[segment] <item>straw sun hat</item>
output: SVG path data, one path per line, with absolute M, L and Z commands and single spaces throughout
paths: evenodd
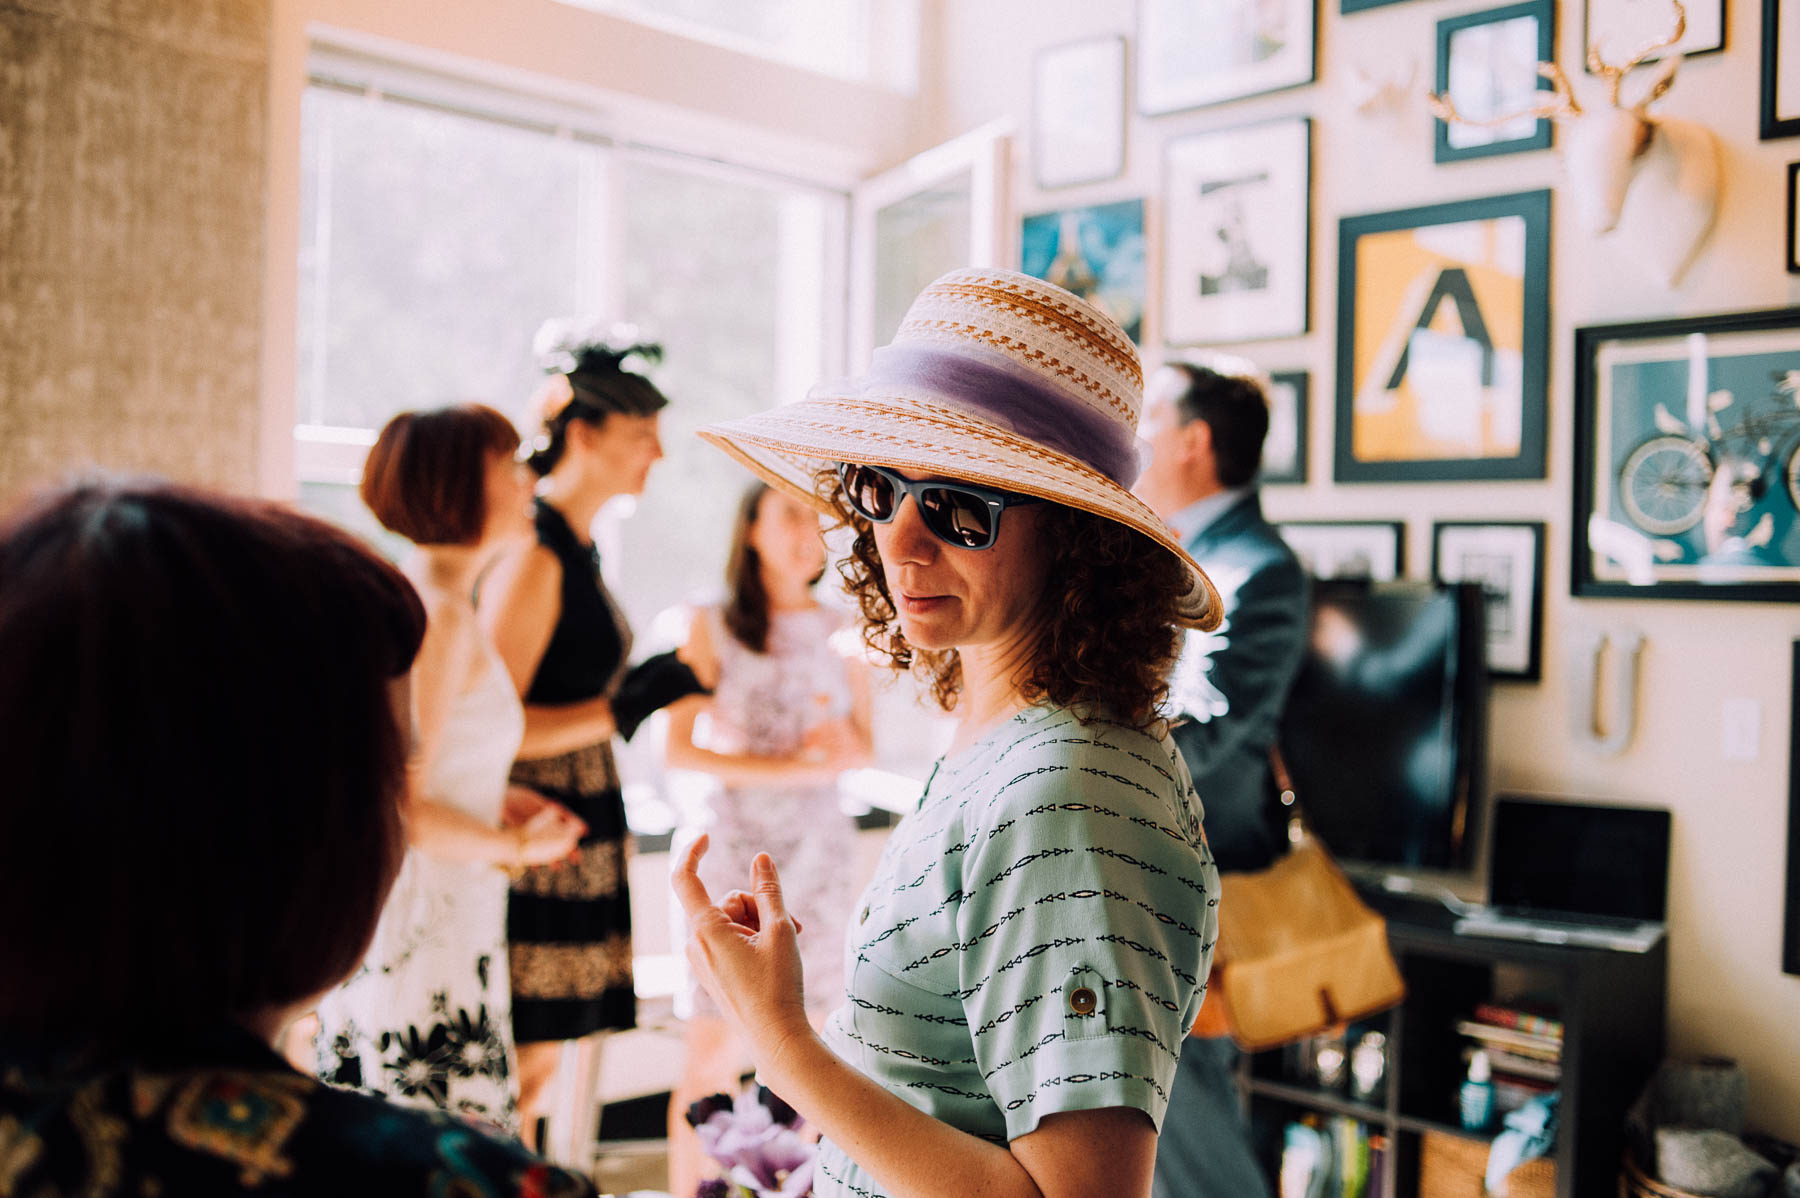
M 939 277 L 913 301 L 892 343 L 874 353 L 869 373 L 852 380 L 819 384 L 800 402 L 701 429 L 701 436 L 724 449 L 772 485 L 818 508 L 812 479 L 818 470 L 836 461 L 889 467 L 911 477 L 953 479 L 1057 502 L 1124 524 L 1179 558 L 1191 580 L 1181 608 L 1184 622 L 1207 631 L 1218 626 L 1222 612 L 1217 591 L 1168 526 L 1129 490 L 1142 469 L 1137 429 L 1142 403 L 1143 373 L 1135 347 L 1117 323 L 1068 291 L 1029 276 L 997 269 L 962 269 Z

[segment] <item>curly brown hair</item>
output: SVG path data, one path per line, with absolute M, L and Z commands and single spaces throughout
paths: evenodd
M 1141 534 L 1114 521 L 1060 504 L 1046 503 L 1041 535 L 1051 554 L 1047 577 L 1060 587 L 1060 595 L 1045 598 L 1042 627 L 1021 689 L 1028 701 L 1067 707 L 1089 705 L 1109 717 L 1144 729 L 1156 724 L 1182 640 L 1178 625 L 1180 601 L 1188 586 L 1186 571 L 1176 557 Z M 837 564 L 847 590 L 860 607 L 862 639 L 877 659 L 919 678 L 942 710 L 954 710 L 963 685 L 958 651 L 916 649 L 904 637 L 876 546 L 872 524 L 850 506 L 835 470 L 827 469 L 814 476 L 815 491 L 853 536 L 850 552 Z

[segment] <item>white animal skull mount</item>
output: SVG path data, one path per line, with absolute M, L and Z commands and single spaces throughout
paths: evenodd
M 1716 141 L 1709 130 L 1693 122 L 1649 114 L 1648 107 L 1671 89 L 1681 56 L 1673 54 L 1656 68 L 1643 98 L 1627 106 L 1620 97 L 1626 76 L 1658 51 L 1677 44 L 1686 31 L 1685 8 L 1674 0 L 1676 19 L 1669 37 L 1643 46 L 1619 66 L 1606 62 L 1598 41 L 1588 47 L 1587 68 L 1608 83 L 1608 106 L 1589 111 L 1580 106 L 1562 69 L 1553 62 L 1539 62 L 1537 70 L 1555 89 L 1527 109 L 1480 120 L 1460 115 L 1448 95 L 1430 94 L 1430 108 L 1439 119 L 1478 126 L 1498 126 L 1525 116 L 1557 120 L 1565 126 L 1563 158 L 1569 189 L 1584 228 L 1595 234 L 1614 233 L 1612 240 L 1665 287 L 1675 287 L 1713 228 L 1717 213 L 1720 170 Z

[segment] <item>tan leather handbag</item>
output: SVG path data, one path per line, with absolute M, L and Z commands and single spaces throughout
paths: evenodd
M 1404 984 L 1387 942 L 1384 919 L 1365 905 L 1316 837 L 1301 831 L 1288 854 L 1263 871 L 1221 874 L 1220 931 L 1208 993 L 1193 1034 L 1204 1035 L 1227 1031 L 1245 1050 L 1261 1052 L 1396 1005 L 1405 996 Z M 1278 751 L 1270 756 L 1284 804 L 1293 805 L 1291 785 Z

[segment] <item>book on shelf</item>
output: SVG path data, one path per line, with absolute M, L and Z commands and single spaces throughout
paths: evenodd
M 1561 1041 L 1564 1034 L 1564 1026 L 1560 1019 L 1510 1006 L 1485 1001 L 1474 1008 L 1473 1017 L 1477 1022 Z
M 1495 1074 L 1509 1074 L 1514 1076 L 1553 1083 L 1559 1081 L 1561 1076 L 1560 1062 L 1513 1053 L 1502 1048 L 1488 1047 L 1487 1051 L 1490 1065 Z
M 1495 1073 L 1493 1077 L 1494 1111 L 1496 1120 L 1518 1109 L 1534 1099 L 1543 1097 L 1556 1091 L 1555 1085 L 1538 1080 L 1514 1077 Z
M 1480 1042 L 1484 1047 L 1497 1048 L 1519 1055 L 1554 1061 L 1560 1059 L 1562 1048 L 1561 1039 L 1496 1026 L 1474 1020 L 1461 1020 L 1456 1025 L 1456 1032 Z

